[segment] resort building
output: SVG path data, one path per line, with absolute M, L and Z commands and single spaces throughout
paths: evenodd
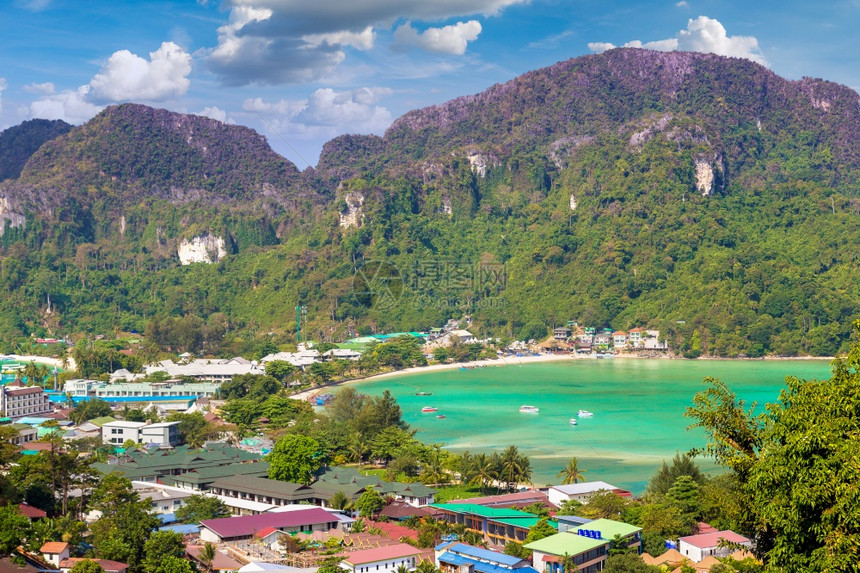
M 164 516 L 170 516 L 185 503 L 186 500 L 194 494 L 190 492 L 183 491 L 176 488 L 169 488 L 147 482 L 134 481 L 132 483 L 133 489 L 137 492 L 141 499 L 149 499 L 152 513 Z
M 571 329 L 566 327 L 560 327 L 554 329 L 553 336 L 555 340 L 559 341 L 563 341 L 568 339 L 571 335 Z
M 230 466 L 215 477 L 202 479 L 208 484 L 220 477 L 247 472 L 254 475 L 267 475 L 269 463 L 260 461 L 260 456 L 225 444 L 211 444 L 203 448 L 193 448 L 182 445 L 170 450 L 162 450 L 148 451 L 141 449 L 128 450 L 112 463 L 94 463 L 93 467 L 105 474 L 115 472 L 131 480 L 154 482 L 159 479 L 169 482 L 168 476 L 184 476 L 190 472 L 200 472 L 225 466 Z M 201 476 L 190 476 L 186 479 L 188 484 L 201 484 Z M 188 486 L 190 490 L 206 488 Z
M 678 551 L 684 556 L 698 563 L 705 558 L 711 556 L 717 558 L 729 556 L 738 547 L 721 547 L 722 541 L 741 545 L 748 548 L 752 548 L 752 541 L 749 539 L 730 530 L 726 530 L 683 537 L 679 539 Z
M 520 558 L 454 541 L 455 542 L 444 542 L 435 548 L 435 557 L 436 565 L 444 573 L 461 573 L 465 571 L 483 573 L 507 573 L 515 571 L 519 573 L 537 573 L 530 560 Z
M 16 383 L 11 383 L 0 387 L 0 417 L 7 417 L 13 420 L 27 416 L 35 416 L 53 413 L 53 407 L 48 397 L 40 386 L 26 386 Z
M 271 527 L 283 533 L 326 531 L 340 528 L 340 520 L 333 514 L 320 508 L 309 508 L 300 510 L 223 518 L 201 521 L 200 540 L 216 543 L 241 541 L 251 539 L 259 531 Z
M 393 573 L 401 566 L 411 570 L 417 565 L 421 550 L 414 546 L 403 543 L 353 552 L 347 555 L 340 564 L 340 568 L 351 573 Z
M 63 388 L 65 393 L 77 398 L 96 398 L 109 400 L 111 398 L 138 398 L 142 401 L 156 397 L 183 397 L 194 398 L 215 396 L 220 388 L 220 382 L 201 382 L 188 384 L 177 382 L 127 382 L 107 383 L 95 380 L 73 379 L 66 382 Z
M 546 493 L 536 489 L 512 493 L 456 500 L 452 500 L 448 503 L 457 504 L 461 504 L 466 503 L 480 505 L 488 507 L 498 507 L 520 509 L 526 506 L 536 503 L 540 503 L 552 510 L 556 509 L 555 505 L 550 503 Z
M 310 485 L 286 482 L 245 475 L 227 477 L 217 480 L 210 485 L 209 492 L 223 497 L 279 506 L 284 506 L 300 503 L 306 503 L 326 507 L 330 499 L 339 491 L 343 492 L 349 499 L 355 501 L 366 489 L 353 484 L 341 485 L 318 481 Z
M 612 492 L 625 497 L 631 497 L 630 492 L 617 487 L 602 481 L 594 481 L 572 484 L 551 486 L 547 492 L 548 498 L 551 503 L 559 507 L 567 501 L 572 500 L 582 503 L 587 503 L 589 498 L 596 493 L 604 491 Z
M 143 422 L 134 422 L 122 420 L 105 423 L 102 427 L 102 442 L 117 445 L 121 445 L 130 440 L 136 443 L 145 444 L 154 444 L 170 446 L 180 445 L 181 441 L 178 427 L 180 422 L 147 423 Z
M 366 476 L 360 473 L 357 469 L 343 466 L 333 466 L 323 469 L 317 473 L 315 487 L 322 482 L 338 486 L 336 490 L 341 489 L 345 486 L 356 486 L 364 488 L 372 487 L 384 497 L 392 497 L 397 501 L 401 501 L 416 507 L 421 507 L 434 503 L 436 491 L 418 482 L 411 483 L 389 482 L 382 480 L 376 476 Z
M 150 375 L 156 372 L 164 372 L 170 379 L 192 378 L 196 381 L 221 382 L 231 381 L 234 376 L 251 374 L 264 375 L 266 371 L 255 362 L 250 362 L 242 357 L 237 357 L 228 360 L 220 359 L 199 359 L 188 363 L 177 364 L 170 360 L 162 361 L 154 365 L 149 365 L 144 368 L 146 375 Z
M 603 570 L 611 541 L 618 536 L 628 541 L 628 547 L 635 549 L 637 553 L 641 553 L 641 528 L 609 519 L 599 519 L 589 522 L 581 528 L 571 529 L 526 545 L 524 546 L 533 551 L 532 563 L 535 568 L 545 573 L 563 573 L 565 561 L 570 560 L 575 564 L 579 573 L 592 573 Z
M 518 510 L 496 507 L 489 507 L 467 503 L 461 504 L 434 504 L 430 506 L 440 514 L 438 518 L 452 524 L 460 524 L 465 526 L 467 530 L 480 534 L 489 545 L 496 547 L 502 547 L 509 542 L 523 543 L 529 531 L 539 520 L 536 515 Z M 548 521 L 552 526 L 557 527 L 555 521 Z

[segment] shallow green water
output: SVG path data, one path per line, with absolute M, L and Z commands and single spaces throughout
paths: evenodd
M 705 444 L 701 430 L 687 431 L 689 420 L 682 415 L 696 393 L 705 387 L 701 382 L 705 376 L 719 377 L 746 401 L 762 404 L 775 401 L 787 375 L 821 379 L 830 377 L 830 361 L 705 361 L 627 359 L 583 360 L 430 372 L 386 378 L 360 383 L 360 391 L 376 395 L 389 388 L 402 407 L 405 420 L 418 431 L 417 438 L 429 443 L 444 442 L 451 451 L 493 451 L 514 444 L 531 457 L 535 484 L 557 483 L 556 475 L 572 455 L 577 457 L 589 480 L 602 480 L 640 493 L 663 459 L 670 459 L 674 453 Z M 568 424 L 581 408 L 593 412 L 593 418 L 578 418 L 578 426 Z M 523 403 L 540 407 L 538 415 L 521 414 L 518 410 Z M 437 413 L 424 414 L 419 411 L 425 406 L 437 407 Z M 702 468 L 712 469 L 714 465 L 702 459 Z M 432 396 L 415 396 L 418 391 L 433 392 Z

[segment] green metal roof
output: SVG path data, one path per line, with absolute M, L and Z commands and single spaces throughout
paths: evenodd
M 608 519 L 599 519 L 587 523 L 580 528 L 584 529 L 600 531 L 603 539 L 610 540 L 616 535 L 620 535 L 624 537 L 631 535 L 643 529 L 626 523 Z
M 571 533 L 563 532 L 565 533 L 559 533 L 525 545 L 525 548 L 543 553 L 559 556 L 567 555 L 574 556 L 608 544 L 608 540 L 590 538 Z
M 458 504 L 448 503 L 446 504 L 430 504 L 431 507 L 450 511 L 458 513 L 465 513 L 477 515 L 483 517 L 492 518 L 497 521 L 502 518 L 536 518 L 534 514 L 518 510 L 512 509 L 492 507 L 488 507 L 476 504 Z
M 94 418 L 88 421 L 93 424 L 100 427 L 107 423 L 117 421 L 116 418 L 109 416 L 103 416 L 101 417 Z

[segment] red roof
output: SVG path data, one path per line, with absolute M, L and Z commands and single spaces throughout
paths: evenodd
M 33 519 L 37 519 L 46 517 L 48 515 L 43 510 L 33 507 L 25 503 L 18 504 L 18 507 L 20 512 L 26 517 Z
M 42 387 L 15 387 L 11 388 L 8 386 L 7 394 L 16 395 L 14 396 L 23 395 L 36 394 L 43 393 Z
M 40 549 L 40 553 L 47 554 L 60 554 L 64 551 L 69 547 L 68 543 L 62 542 L 46 542 Z
M 421 550 L 411 545 L 403 543 L 399 543 L 394 545 L 353 552 L 345 557 L 344 561 L 352 565 L 360 565 L 413 556 L 418 556 L 421 552 Z
M 718 547 L 721 538 L 728 542 L 737 543 L 749 543 L 751 540 L 730 530 L 710 532 L 691 536 L 681 537 L 678 541 L 683 541 L 688 544 L 700 548 Z
M 422 507 L 416 507 L 404 502 L 399 502 L 395 501 L 390 503 L 381 510 L 380 514 L 389 518 L 396 519 L 403 519 L 414 516 L 421 517 L 430 516 L 431 512 L 427 509 Z
M 542 503 L 552 510 L 555 506 L 549 502 L 547 494 L 538 490 L 528 490 L 515 493 L 464 499 L 450 501 L 449 503 L 465 503 L 481 505 L 490 507 L 497 506 L 510 507 L 516 504 L 528 505 L 532 503 L 538 502 Z
M 418 541 L 418 531 L 395 523 L 388 522 L 374 521 L 365 519 L 366 524 L 370 527 L 379 529 L 388 537 L 393 540 L 400 540 L 405 537 Z
M 262 539 L 270 535 L 279 531 L 280 530 L 273 528 L 275 527 L 268 526 L 263 529 L 259 530 L 256 534 L 256 536 Z
M 220 570 L 235 571 L 242 567 L 242 564 L 220 551 L 216 551 L 215 556 L 212 562 L 211 569 L 218 571 Z M 198 561 L 201 561 L 200 556 L 201 546 L 196 546 L 190 545 L 186 547 L 186 554 Z
M 103 559 L 88 559 L 97 563 L 108 573 L 120 573 L 124 572 L 128 569 L 128 565 L 121 562 Z M 70 569 L 75 566 L 78 562 L 86 560 L 89 558 L 66 558 L 59 562 L 59 567 L 63 569 Z
M 266 513 L 255 515 L 221 518 L 201 521 L 200 524 L 214 532 L 222 538 L 229 538 L 250 536 L 267 527 L 272 527 L 278 529 L 289 527 L 339 522 L 337 518 L 331 513 L 320 508 L 311 508 L 304 510 L 289 511 L 277 513 Z

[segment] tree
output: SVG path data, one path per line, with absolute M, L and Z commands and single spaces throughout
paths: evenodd
M 511 445 L 507 447 L 501 456 L 501 465 L 499 477 L 507 484 L 507 490 L 513 490 L 520 482 L 530 482 L 532 474 L 531 464 L 529 458 L 521 454 L 516 446 Z
M 576 457 L 572 457 L 568 462 L 567 466 L 558 473 L 557 477 L 563 478 L 563 484 L 574 484 L 585 480 L 583 475 L 586 471 L 578 468 L 578 461 Z
M 351 510 L 354 506 L 354 504 L 347 496 L 343 491 L 337 491 L 331 498 L 329 501 L 329 506 L 334 509 L 345 511 Z
M 138 494 L 131 486 L 131 482 L 115 473 L 106 475 L 92 494 L 89 505 L 90 509 L 100 511 L 102 516 L 91 525 L 92 543 L 97 549 L 100 557 L 127 563 L 131 573 L 143 573 L 142 561 L 144 556 L 144 546 L 151 533 L 160 525 L 160 521 L 150 511 L 150 500 L 141 500 Z
M 147 573 L 176 573 L 196 573 L 196 570 L 192 564 L 186 559 L 172 555 L 168 555 L 162 559 L 155 568 L 147 571 Z
M 696 483 L 700 484 L 704 483 L 705 479 L 696 463 L 688 453 L 676 453 L 673 458 L 671 467 L 663 460 L 661 468 L 651 479 L 647 488 L 647 492 L 650 496 L 654 496 L 658 497 L 666 494 L 677 478 L 683 475 L 691 477 Z
M 182 535 L 178 533 L 170 531 L 156 531 L 151 534 L 144 545 L 144 558 L 142 564 L 143 570 L 147 572 L 154 572 L 159 571 L 166 558 L 172 557 L 181 559 L 185 554 L 185 548 Z
M 200 549 L 198 557 L 204 567 L 204 571 L 209 572 L 211 571 L 212 565 L 216 555 L 216 551 L 215 547 L 212 543 L 207 541 Z
M 599 491 L 589 497 L 587 504 L 582 507 L 580 514 L 584 517 L 595 519 L 604 518 L 618 520 L 629 504 L 628 500 L 611 491 Z
M 356 501 L 354 505 L 356 509 L 360 512 L 361 517 L 369 518 L 380 512 L 384 505 L 384 501 L 381 495 L 372 487 L 368 487 Z
M 292 435 L 286 435 L 277 441 L 268 458 L 270 464 L 269 473 L 269 478 L 288 482 L 301 483 L 307 485 L 311 483 L 314 474 L 321 466 L 324 456 L 319 443 L 314 439 L 306 436 Z
M 583 506 L 583 504 L 577 500 L 573 499 L 568 499 L 561 505 L 555 515 L 577 515 Z
M 98 398 L 92 398 L 80 402 L 69 415 L 69 419 L 73 421 L 77 424 L 99 417 L 112 415 L 112 410 L 109 403 Z
M 103 567 L 96 561 L 89 559 L 85 559 L 78 562 L 70 569 L 70 573 L 104 573 Z
M 280 360 L 274 360 L 265 364 L 265 368 L 266 374 L 275 378 L 283 384 L 296 370 L 296 366 L 288 362 Z
M 202 447 L 207 441 L 216 437 L 218 433 L 214 425 L 206 420 L 202 412 L 197 411 L 192 413 L 182 413 L 178 412 L 170 414 L 165 421 L 172 422 L 179 422 L 178 429 L 181 437 L 184 442 L 191 447 L 196 448 Z
M 10 555 L 23 541 L 29 535 L 31 527 L 29 519 L 22 515 L 16 505 L 7 505 L 0 508 L 0 555 Z
M 678 477 L 665 496 L 666 501 L 678 509 L 683 519 L 692 528 L 701 516 L 701 497 L 699 484 L 689 475 L 683 475 Z
M 541 518 L 530 528 L 523 545 L 527 545 L 531 543 L 550 536 L 557 534 L 557 529 L 550 524 L 546 518 Z
M 733 471 L 739 487 L 737 496 L 743 515 L 747 515 L 742 532 L 755 536 L 757 550 L 768 562 L 792 571 L 851 571 L 860 561 L 860 514 L 854 493 L 860 477 L 860 440 L 855 439 L 860 431 L 860 344 L 855 342 L 846 356 L 834 360 L 832 378 L 822 381 L 806 381 L 790 376 L 778 401 L 761 414 L 746 410 L 727 387 L 717 380 L 705 379 L 711 387 L 697 395 L 688 413 L 709 436 L 707 452 Z M 860 320 L 853 327 L 860 334 Z
M 523 559 L 527 559 L 530 558 L 533 552 L 529 549 L 525 549 L 521 543 L 510 541 L 506 543 L 504 550 L 504 554 L 509 555 Z
M 662 568 L 646 564 L 639 556 L 634 553 L 625 553 L 623 554 L 612 555 L 607 558 L 604 570 L 604 573 L 661 573 Z
M 229 516 L 230 512 L 226 505 L 218 498 L 196 494 L 187 498 L 184 502 L 175 512 L 175 516 L 178 522 L 183 523 L 198 523 L 203 520 L 220 518 Z

